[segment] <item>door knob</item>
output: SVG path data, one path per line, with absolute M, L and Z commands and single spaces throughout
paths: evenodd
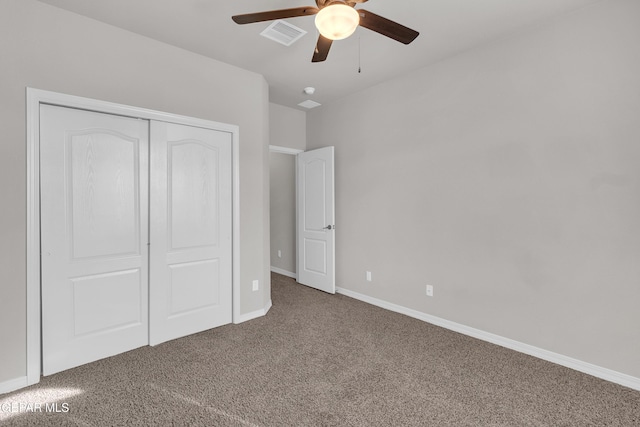
M 331 230 L 336 227 L 333 227 L 335 226 L 330 225 L 327 226 L 322 229 L 326 229 Z

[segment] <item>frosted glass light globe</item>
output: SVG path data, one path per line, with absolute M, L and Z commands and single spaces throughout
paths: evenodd
M 331 40 L 340 40 L 348 37 L 354 33 L 359 23 L 360 18 L 358 13 L 353 7 L 343 4 L 332 4 L 321 9 L 316 15 L 315 24 L 321 35 Z

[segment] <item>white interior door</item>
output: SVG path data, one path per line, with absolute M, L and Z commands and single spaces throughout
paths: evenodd
M 154 121 L 151 125 L 151 199 L 150 323 L 150 344 L 155 345 L 162 342 L 229 323 L 232 319 L 232 177 L 231 164 L 232 134 L 227 132 Z
M 148 178 L 148 121 L 61 107 L 43 105 L 40 112 L 41 192 L 41 237 L 43 373 L 46 375 L 146 345 L 148 341 Z
M 335 227 L 334 196 L 334 147 L 326 147 L 297 154 L 297 282 L 330 293 L 335 293 Z

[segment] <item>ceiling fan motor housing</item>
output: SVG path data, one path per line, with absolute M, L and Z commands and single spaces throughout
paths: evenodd
M 357 4 L 365 2 L 369 0 L 316 0 L 316 3 L 319 9 L 323 9 L 322 8 L 334 3 L 343 3 L 353 7 Z
M 346 5 L 352 7 L 354 6 L 349 5 L 347 1 L 341 0 L 331 0 L 326 2 L 325 3 L 323 7 L 325 7 L 338 4 Z

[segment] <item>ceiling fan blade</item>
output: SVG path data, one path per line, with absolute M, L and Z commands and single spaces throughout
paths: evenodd
M 321 35 L 319 35 L 315 50 L 312 58 L 312 62 L 320 62 L 325 61 L 328 55 L 331 46 L 333 41 Z
M 379 33 L 402 43 L 407 44 L 411 43 L 419 34 L 418 32 L 395 22 L 370 12 L 363 9 L 358 9 L 360 17 L 360 24 L 358 25 Z
M 245 24 L 266 21 L 304 16 L 313 15 L 318 13 L 319 9 L 315 7 L 299 7 L 297 8 L 285 9 L 239 15 L 232 16 L 233 21 L 239 24 Z

